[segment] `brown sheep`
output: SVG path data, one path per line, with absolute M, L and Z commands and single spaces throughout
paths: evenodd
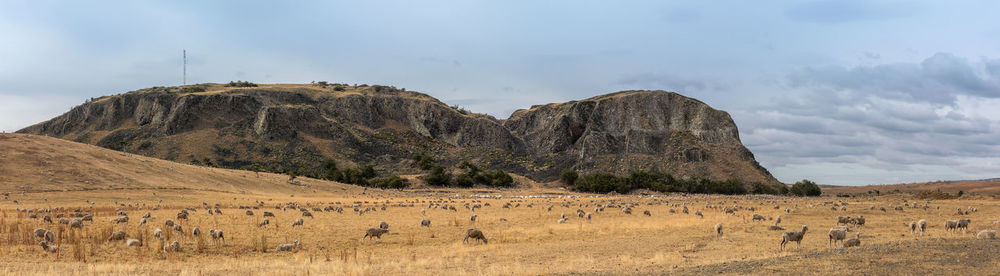
M 477 229 L 468 229 L 465 238 L 463 239 L 463 243 L 468 243 L 470 238 L 478 240 L 485 244 L 488 244 L 488 239 L 484 236 L 483 232 Z

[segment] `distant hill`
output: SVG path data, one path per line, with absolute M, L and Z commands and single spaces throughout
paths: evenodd
M 1000 178 L 992 178 L 994 179 L 973 180 L 943 181 L 916 183 L 878 185 L 856 186 L 823 186 L 823 192 L 827 194 L 848 193 L 866 193 L 872 190 L 877 190 L 883 193 L 894 191 L 907 192 L 935 191 L 939 190 L 943 192 L 956 193 L 959 191 L 982 193 L 1000 193 Z
M 0 192 L 23 192 L 129 190 L 153 189 L 210 191 L 232 193 L 268 193 L 297 194 L 322 192 L 359 194 L 364 188 L 333 182 L 302 178 L 297 179 L 297 185 L 289 184 L 287 175 L 212 168 L 183 164 L 137 155 L 124 153 L 90 145 L 43 136 L 5 133 L 0 135 Z
M 623 174 L 636 170 L 654 170 L 680 177 L 703 177 L 716 180 L 739 179 L 745 182 L 778 183 L 740 142 L 736 125 L 726 112 L 714 109 L 699 101 L 675 93 L 660 91 L 626 91 L 575 101 L 542 105 L 514 112 L 509 119 L 503 120 L 449 106 L 428 95 L 387 86 L 328 84 L 262 84 L 256 87 L 228 87 L 221 84 L 203 84 L 178 87 L 157 87 L 93 99 L 56 118 L 23 129 L 17 132 L 56 137 L 131 153 L 185 163 L 281 172 L 290 170 L 315 171 L 331 159 L 341 168 L 372 164 L 381 172 L 397 174 L 418 174 L 424 172 L 415 163 L 413 155 L 423 154 L 433 157 L 436 163 L 453 168 L 466 159 L 482 167 L 505 170 L 541 181 L 555 180 L 562 169 Z

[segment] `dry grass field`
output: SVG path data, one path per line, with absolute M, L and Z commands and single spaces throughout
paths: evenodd
M 0 191 L 10 194 L 0 201 L 0 275 L 38 274 L 111 274 L 218 275 L 225 274 L 308 275 L 433 274 L 458 275 L 603 274 L 926 274 L 958 274 L 971 268 L 974 275 L 1000 274 L 1000 263 L 995 258 L 1000 241 L 974 239 L 979 230 L 997 230 L 1000 203 L 984 195 L 948 200 L 918 200 L 905 195 L 842 198 L 832 197 L 807 198 L 764 196 L 662 195 L 649 196 L 576 194 L 553 188 L 505 190 L 428 190 L 385 191 L 308 179 L 295 186 L 279 175 L 204 168 L 145 158 L 50 138 L 7 134 L 0 136 Z M 835 225 L 837 216 L 865 216 L 865 226 L 852 226 L 849 236 L 861 233 L 861 247 L 830 249 L 826 232 Z M 780 252 L 781 231 L 769 230 L 779 215 L 788 231 L 809 226 L 800 249 L 793 243 Z M 36 227 L 53 231 L 57 253 L 45 252 L 32 235 Z M 82 229 L 71 229 L 58 221 L 78 210 L 94 216 Z M 390 232 L 376 242 L 362 239 L 366 230 L 387 221 Z M 972 218 L 968 231 L 946 232 L 945 220 Z M 489 243 L 462 243 L 466 231 L 472 227 L 483 231 Z M 125 231 L 127 238 L 140 240 L 144 245 L 130 248 L 125 242 L 106 240 L 115 231 Z M 921 219 L 929 221 L 925 235 L 910 233 L 907 223 Z M 225 244 L 212 242 L 207 230 L 220 228 L 226 234 Z M 288 252 L 278 252 L 277 246 L 299 240 L 300 246 Z M 169 218 L 183 227 L 183 232 L 175 232 L 163 225 Z M 180 251 L 164 252 L 163 245 L 179 241 Z M 260 227 L 264 212 L 274 212 L 269 225 Z M 122 211 L 129 217 L 128 223 L 112 224 Z M 577 216 L 577 209 L 592 213 L 591 222 Z M 189 220 L 177 219 L 178 212 L 189 207 Z M 218 207 L 222 214 L 209 214 L 204 206 Z M 152 236 L 157 227 L 164 231 L 163 241 Z M 295 206 L 310 210 L 314 218 L 305 217 Z M 723 235 L 718 237 L 712 227 L 723 224 Z M 319 211 L 326 207 L 341 207 L 343 212 Z M 765 221 L 752 221 L 753 213 L 765 216 Z M 152 215 L 143 226 L 139 222 L 146 212 Z M 431 227 L 420 227 L 421 219 L 430 219 Z M 195 226 L 203 232 L 199 238 L 191 235 Z M 960 216 L 957 208 L 977 210 Z M 736 207 L 735 214 L 725 214 L 725 207 Z M 291 226 L 300 217 L 304 222 L 300 228 Z M 56 222 L 48 223 L 41 218 L 48 215 Z M 558 223 L 564 213 L 568 218 L 565 223 Z

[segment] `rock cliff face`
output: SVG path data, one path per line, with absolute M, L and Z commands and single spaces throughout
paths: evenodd
M 516 111 L 507 121 L 457 110 L 427 95 L 383 86 L 360 86 L 268 85 L 250 88 L 234 88 L 212 83 L 195 86 L 145 89 L 91 100 L 51 120 L 23 129 L 18 132 L 52 136 L 170 160 L 227 167 L 279 169 L 293 167 L 316 167 L 329 158 L 344 166 L 368 164 L 397 173 L 418 173 L 410 157 L 417 152 L 430 153 L 446 165 L 453 165 L 465 160 L 530 176 L 538 180 L 553 180 L 561 170 L 570 168 L 585 172 L 608 172 L 622 174 L 641 169 L 667 172 L 679 177 L 696 176 L 718 179 L 736 178 L 749 182 L 778 183 L 740 142 L 737 129 L 729 115 L 694 99 L 663 91 L 626 91 L 573 102 L 543 105 Z

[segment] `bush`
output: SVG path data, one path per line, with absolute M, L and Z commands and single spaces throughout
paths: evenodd
M 183 93 L 189 93 L 204 92 L 207 90 L 203 87 L 197 86 L 193 86 L 189 87 L 184 87 L 180 89 L 180 92 Z
M 371 181 L 371 186 L 386 189 L 401 189 L 409 187 L 409 183 L 407 179 L 403 179 L 397 175 L 391 175 L 391 176 L 380 178 L 375 179 Z
M 257 87 L 258 85 L 254 83 L 246 81 L 230 81 L 229 83 L 224 86 L 229 87 Z
M 579 174 L 575 171 L 570 169 L 566 169 L 562 171 L 560 175 L 560 179 L 564 184 L 569 185 L 573 185 L 578 178 L 579 178 Z
M 416 161 L 416 165 L 422 170 L 429 170 L 433 168 L 437 162 L 435 158 L 429 154 L 425 152 L 415 153 L 412 160 Z
M 602 173 L 595 173 L 593 174 L 587 174 L 582 176 L 576 180 L 573 187 L 578 191 L 582 191 L 600 193 L 608 193 L 614 191 L 620 193 L 628 193 L 630 190 L 626 183 L 612 174 Z
M 446 186 L 450 184 L 452 176 L 452 174 L 446 170 L 443 166 L 434 166 L 429 174 L 423 177 L 424 181 L 429 185 L 438 186 Z
M 797 182 L 789 188 L 789 192 L 794 195 L 803 196 L 820 196 L 822 193 L 820 187 L 816 183 L 809 180 L 803 180 L 798 182 Z

